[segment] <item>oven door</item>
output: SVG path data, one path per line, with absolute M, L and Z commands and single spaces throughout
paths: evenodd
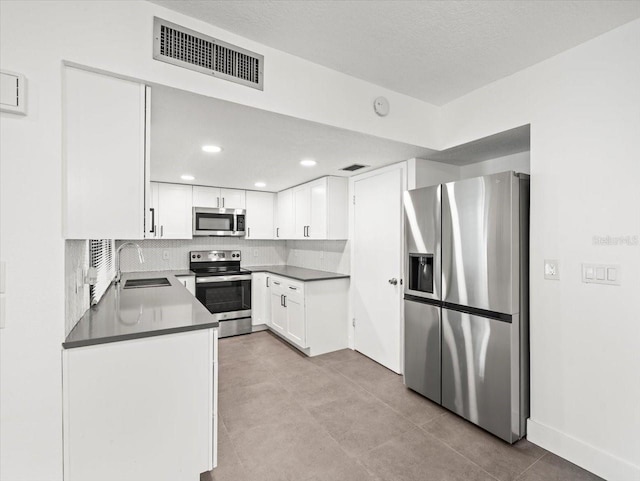
M 193 207 L 193 236 L 244 236 L 244 228 L 241 232 L 237 228 L 237 214 L 235 210 L 229 209 L 205 208 Z
M 242 274 L 238 275 L 199 277 L 196 278 L 196 297 L 213 315 L 217 321 L 251 317 L 251 275 Z

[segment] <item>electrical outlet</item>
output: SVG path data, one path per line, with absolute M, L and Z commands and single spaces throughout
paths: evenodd
M 163 260 L 167 261 L 171 258 L 170 257 L 169 251 L 165 250 L 164 250 L 162 254 L 162 256 Z
M 258 249 L 254 249 L 253 251 L 253 255 L 254 257 L 258 257 L 259 253 Z
M 560 278 L 559 265 L 559 261 L 554 259 L 545 259 L 544 264 L 544 278 L 550 280 L 559 280 Z

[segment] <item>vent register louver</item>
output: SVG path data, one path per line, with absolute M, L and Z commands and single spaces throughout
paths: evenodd
M 263 91 L 263 70 L 264 56 L 252 52 L 180 26 L 154 16 L 154 47 L 153 58 L 158 60 L 258 89 Z

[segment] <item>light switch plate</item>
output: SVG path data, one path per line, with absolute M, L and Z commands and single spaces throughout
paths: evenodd
M 582 283 L 588 283 L 610 285 L 620 285 L 621 272 L 620 271 L 620 265 L 616 264 L 602 264 L 582 263 Z
M 544 264 L 544 278 L 551 280 L 559 280 L 560 278 L 559 265 L 559 261 L 554 259 L 545 259 Z

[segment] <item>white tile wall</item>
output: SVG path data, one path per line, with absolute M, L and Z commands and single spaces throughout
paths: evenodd
M 294 266 L 346 274 L 350 273 L 350 247 L 348 241 L 326 241 L 298 240 L 296 241 L 287 241 L 287 264 Z
M 65 240 L 65 338 L 90 306 L 89 293 L 89 286 L 84 284 L 82 279 L 81 283 L 77 286 L 77 279 L 78 271 L 81 271 L 83 276 L 89 262 L 88 253 L 88 241 L 84 240 Z
M 150 240 L 136 241 L 144 251 L 145 263 L 140 265 L 135 248 L 127 247 L 121 252 L 121 272 L 187 269 L 189 264 L 188 253 L 192 250 L 242 250 L 242 266 L 259 265 L 288 265 L 348 274 L 350 269 L 349 245 L 347 241 L 259 241 L 221 237 L 200 237 L 190 240 Z M 116 241 L 117 247 L 125 241 Z
M 189 264 L 188 253 L 192 250 L 241 250 L 242 256 L 242 265 L 278 265 L 285 264 L 287 258 L 285 242 L 281 241 L 263 241 L 239 239 L 227 237 L 198 237 L 191 240 L 154 240 L 132 241 L 139 244 L 143 250 L 145 263 L 140 265 L 135 247 L 126 247 L 121 252 L 121 272 L 142 271 L 173 270 L 187 269 Z M 116 248 L 120 245 L 123 241 L 116 241 Z

